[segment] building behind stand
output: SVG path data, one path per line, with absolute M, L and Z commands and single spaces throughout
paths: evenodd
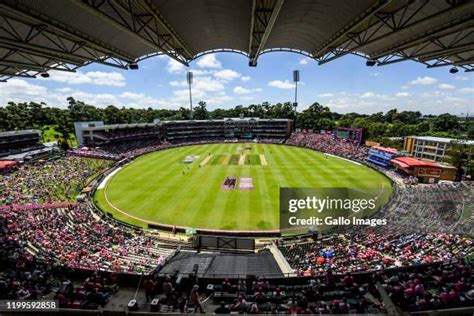
M 399 170 L 409 175 L 417 177 L 420 183 L 436 183 L 441 180 L 454 181 L 456 174 L 456 169 L 455 167 L 442 164 L 422 159 L 419 159 L 411 157 L 398 157 L 391 160 L 392 164 Z
M 28 162 L 33 162 L 42 159 L 46 159 L 54 155 L 59 152 L 58 148 L 55 146 L 44 146 L 41 142 L 41 132 L 38 130 L 20 130 L 18 131 L 14 131 L 0 132 L 0 160 L 5 161 Z

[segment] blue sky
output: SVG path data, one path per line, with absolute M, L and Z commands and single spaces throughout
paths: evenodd
M 139 63 L 140 70 L 125 70 L 94 64 L 82 68 L 76 73 L 50 72 L 50 78 L 26 79 L 15 78 L 0 84 L 0 104 L 4 105 L 8 102 L 36 101 L 63 108 L 67 106 L 66 97 L 72 96 L 87 103 L 102 107 L 109 105 L 143 108 L 177 108 L 188 105 L 188 93 L 185 77 L 187 69 L 194 71 L 193 98 L 195 103 L 201 100 L 206 101 L 209 109 L 232 107 L 239 104 L 245 105 L 267 101 L 271 103 L 293 101 L 294 91 L 292 80 L 292 70 L 300 69 L 301 82 L 298 88 L 300 111 L 314 102 L 329 106 L 332 111 L 343 113 L 351 112 L 372 113 L 396 108 L 400 110 L 418 110 L 425 114 L 438 114 L 443 113 L 460 114 L 469 111 L 474 115 L 474 74 L 460 71 L 456 74 L 449 74 L 449 67 L 427 69 L 424 65 L 414 62 L 405 62 L 384 66 L 367 67 L 363 58 L 351 55 L 343 57 L 321 66 L 314 61 L 299 54 L 274 52 L 262 55 L 259 59 L 257 67 L 249 67 L 247 57 L 238 54 L 224 53 L 205 55 L 192 62 L 189 69 L 165 56 L 152 57 Z

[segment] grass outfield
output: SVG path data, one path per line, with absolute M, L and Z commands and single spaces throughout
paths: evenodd
M 308 149 L 277 145 L 263 144 L 252 144 L 250 150 L 245 150 L 245 144 L 210 144 L 181 147 L 156 152 L 142 156 L 125 166 L 109 179 L 104 189 L 97 190 L 95 198 L 99 206 L 104 210 L 113 214 L 118 219 L 137 225 L 146 227 L 146 223 L 122 214 L 114 209 L 106 200 L 105 192 L 109 201 L 114 207 L 140 219 L 166 224 L 198 228 L 233 230 L 270 230 L 279 228 L 279 187 L 349 187 L 358 188 L 391 187 L 389 180 L 370 168 Z M 253 177 L 254 190 L 248 191 L 239 191 L 238 184 L 235 190 L 225 191 L 220 188 L 227 176 L 242 177 Z M 180 163 L 184 158 L 192 155 L 200 156 L 197 160 L 190 164 Z M 388 189 L 384 191 L 384 198 L 388 198 L 392 190 Z M 259 154 L 263 154 L 267 164 L 263 163 Z M 245 153 L 245 160 L 239 158 Z M 207 158 L 207 164 L 200 166 Z

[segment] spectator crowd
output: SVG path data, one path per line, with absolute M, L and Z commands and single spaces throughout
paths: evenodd
M 331 154 L 358 161 L 362 161 L 368 156 L 368 148 L 357 143 L 331 135 L 315 133 L 313 132 L 294 132 L 286 142 L 286 144 L 297 146 L 305 147 Z
M 279 241 L 279 248 L 282 253 L 297 275 L 322 275 L 327 269 L 331 269 L 334 273 L 340 274 L 367 271 L 373 271 L 438 262 L 446 262 L 456 258 L 464 258 L 473 253 L 474 249 L 471 238 L 465 236 L 436 233 L 418 234 L 376 234 L 365 233 L 361 234 L 338 234 L 326 236 L 319 236 L 308 237 L 301 240 L 292 239 Z
M 40 204 L 69 201 L 73 201 L 92 177 L 104 171 L 113 165 L 111 161 L 106 160 L 75 157 L 69 156 L 50 161 L 42 161 L 32 164 L 25 164 L 20 167 L 16 171 L 0 176 L 0 205 L 29 204 Z
M 133 273 L 148 272 L 162 264 L 165 258 L 173 252 L 172 247 L 162 247 L 160 240 L 140 230 L 117 224 L 106 217 L 98 215 L 88 203 L 82 203 L 63 208 L 49 207 L 23 211 L 5 210 L 0 213 L 0 218 L 5 224 L 7 232 L 6 237 L 9 241 L 13 241 L 22 246 L 30 253 L 68 267 L 81 269 Z
M 377 214 L 392 224 L 393 231 L 382 231 L 376 228 L 368 228 L 361 232 L 283 239 L 277 241 L 279 249 L 297 276 L 307 276 L 310 281 L 303 286 L 281 286 L 259 277 L 250 283 L 246 280 L 232 281 L 226 280 L 215 289 L 233 295 L 215 296 L 231 300 L 216 301 L 215 312 L 223 313 L 234 312 L 251 313 L 274 312 L 294 314 L 359 313 L 386 311 L 374 284 L 380 283 L 398 308 L 410 311 L 452 307 L 472 303 L 474 296 L 472 289 L 472 265 L 463 261 L 474 251 L 472 240 L 473 226 L 463 216 L 465 208 L 474 205 L 471 186 L 464 184 L 415 185 L 402 178 L 401 183 L 409 184 L 398 188 L 395 197 Z M 55 298 L 62 307 L 82 308 L 103 306 L 117 289 L 114 273 L 149 274 L 176 250 L 177 245 L 163 240 L 150 233 L 118 223 L 99 212 L 88 202 L 59 204 L 73 201 L 92 178 L 110 168 L 118 161 L 162 149 L 196 143 L 186 142 L 172 144 L 154 139 L 142 139 L 84 149 L 53 161 L 45 161 L 20 166 L 17 170 L 0 178 L 0 206 L 21 205 L 40 205 L 30 209 L 0 207 L 0 241 L 2 245 L 0 262 L 8 261 L 12 265 L 0 273 L 0 299 L 36 299 L 55 288 Z M 324 134 L 296 132 L 285 142 L 290 145 L 306 147 L 361 162 L 366 158 L 368 149 L 355 143 Z M 184 312 L 188 306 L 200 311 L 208 307 L 200 301 L 205 288 L 198 286 L 197 279 L 187 283 L 182 295 L 177 294 L 174 283 L 168 277 L 162 283 L 148 278 L 144 284 L 148 300 L 157 292 L 164 293 L 165 301 Z M 67 269 L 91 270 L 92 275 L 79 286 L 74 286 L 68 278 Z M 400 181 L 398 173 L 383 171 L 396 182 Z M 218 142 L 223 140 L 202 140 L 201 143 Z M 105 277 L 97 270 L 110 272 Z M 452 231 L 463 233 L 455 236 Z

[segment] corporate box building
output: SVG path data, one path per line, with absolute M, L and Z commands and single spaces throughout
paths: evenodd
M 106 125 L 102 121 L 88 122 L 75 122 L 76 137 L 79 146 L 91 146 L 130 139 L 149 138 L 154 138 L 166 140 L 170 142 L 205 140 L 266 139 L 284 140 L 291 134 L 293 127 L 293 121 L 289 119 L 262 119 L 254 117 L 248 118 L 227 118 L 215 120 L 188 120 L 165 121 L 156 120 L 152 123 L 132 124 L 124 124 Z

